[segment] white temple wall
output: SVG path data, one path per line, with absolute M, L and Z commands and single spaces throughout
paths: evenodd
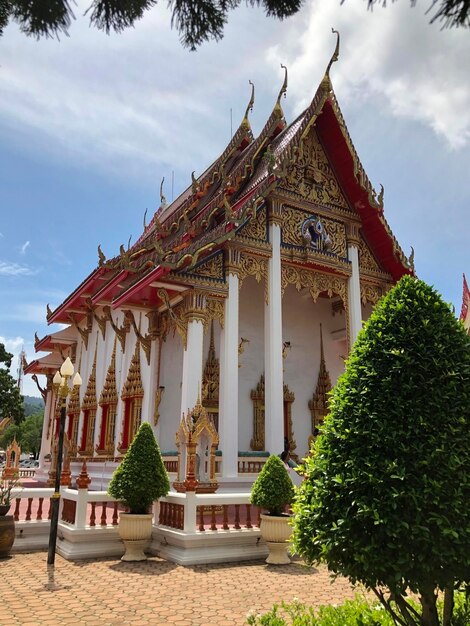
M 322 327 L 325 362 L 333 386 L 339 374 L 345 369 L 342 355 L 345 356 L 346 344 L 345 340 L 333 341 L 331 333 L 341 336 L 340 330 L 345 327 L 344 313 L 332 316 L 331 299 L 319 298 L 315 304 L 308 291 L 298 293 L 294 286 L 290 285 L 286 289 L 283 299 L 283 341 L 290 341 L 291 347 L 284 361 L 284 382 L 295 395 L 295 400 L 291 406 L 294 438 L 297 444 L 296 452 L 301 459 L 308 453 L 308 438 L 311 434 L 311 414 L 307 403 L 312 399 L 316 388 L 320 365 L 320 322 Z
M 264 372 L 264 282 L 257 283 L 253 277 L 246 277 L 240 290 L 239 307 L 239 342 L 242 337 L 250 341 L 244 345 L 244 351 L 239 357 L 239 451 L 250 451 L 250 444 L 253 434 L 253 403 L 250 396 L 252 389 L 256 388 L 261 376 Z
M 161 451 L 174 451 L 176 447 L 175 440 L 175 435 L 179 425 L 181 418 L 180 412 L 181 408 L 181 392 L 183 361 L 183 345 L 180 336 L 177 332 L 170 331 L 162 345 L 160 380 L 160 385 L 165 387 L 163 392 L 159 410 L 160 416 L 157 428 L 157 437 Z

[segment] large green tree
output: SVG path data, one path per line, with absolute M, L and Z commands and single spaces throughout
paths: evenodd
M 308 562 L 323 561 L 334 572 L 373 589 L 400 626 L 450 626 L 453 590 L 457 585 L 470 582 L 470 340 L 448 306 L 433 289 L 420 280 L 406 276 L 378 304 L 354 345 L 344 373 L 333 390 L 330 408 L 322 433 L 305 465 L 306 476 L 294 504 L 295 520 L 294 540 L 297 550 Z M 436 608 L 437 590 L 445 590 L 445 611 L 441 618 Z M 406 593 L 417 593 L 420 605 L 410 603 Z
M 168 4 L 172 15 L 171 21 L 180 34 L 182 43 L 192 49 L 209 39 L 220 40 L 223 36 L 223 29 L 228 20 L 229 11 L 240 5 L 241 0 L 169 0 Z M 74 15 L 69 0 L 0 0 L 0 35 L 10 19 L 19 23 L 23 32 L 37 37 L 67 34 Z M 157 4 L 157 0 L 93 0 L 86 12 L 90 17 L 90 24 L 108 33 L 112 30 L 119 32 L 134 25 L 146 12 Z M 470 23 L 470 0 L 428 0 L 431 4 L 432 17 L 431 21 L 440 20 L 447 26 L 461 26 L 468 27 Z M 247 4 L 260 5 L 264 8 L 267 15 L 282 19 L 297 13 L 305 0 L 247 0 Z M 368 7 L 372 8 L 374 4 L 379 3 L 385 6 L 387 0 L 367 0 Z M 411 0 L 411 5 L 415 4 L 417 0 Z
M 0 343 L 0 421 L 6 417 L 11 417 L 14 422 L 18 424 L 24 419 L 23 400 L 16 382 L 9 372 L 13 356 L 6 351 L 4 344 Z

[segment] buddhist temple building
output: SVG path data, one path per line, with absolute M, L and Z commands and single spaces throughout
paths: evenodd
M 168 469 L 177 477 L 177 431 L 181 442 L 186 434 L 179 427 L 195 409 L 204 416 L 215 452 L 215 474 L 220 487 L 243 481 L 258 471 L 269 452 L 278 454 L 287 448 L 296 459 L 304 457 L 327 411 L 326 395 L 342 371 L 352 343 L 380 297 L 403 275 L 414 273 L 412 258 L 405 257 L 384 216 L 383 188 L 377 194 L 368 178 L 355 149 L 332 86 L 330 70 L 339 53 L 339 36 L 336 50 L 308 107 L 293 122 L 286 122 L 281 103 L 287 89 L 287 75 L 261 133 L 254 135 L 248 117 L 254 103 L 254 87 L 242 122 L 221 154 L 201 175 L 192 174 L 188 188 L 169 205 L 161 190 L 161 204 L 134 245 L 118 247 L 108 258 L 98 245 L 98 264 L 55 310 L 48 309 L 47 323 L 67 326 L 35 341 L 36 351 L 49 353 L 28 364 L 25 373 L 47 375 L 46 404 L 40 468 L 45 477 L 50 467 L 51 447 L 58 432 L 58 415 L 51 379 L 65 357 L 70 356 L 84 381 L 69 402 L 65 427 L 72 474 L 78 475 L 84 457 L 95 485 L 106 481 L 128 448 L 142 420 L 149 422 L 154 429 Z

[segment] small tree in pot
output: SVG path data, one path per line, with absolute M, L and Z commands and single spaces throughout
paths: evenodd
M 283 513 L 286 506 L 292 502 L 294 495 L 294 485 L 283 462 L 277 455 L 271 455 L 263 467 L 252 487 L 251 496 L 251 503 L 267 510 L 267 514 L 261 514 L 261 535 L 268 545 L 269 553 L 266 562 L 270 564 L 289 564 L 290 560 L 287 553 L 291 531 L 289 520 L 290 516 Z
M 129 512 L 120 514 L 119 533 L 125 544 L 126 551 L 121 560 L 134 561 L 145 560 L 146 556 L 143 551 L 151 537 L 152 527 L 152 515 L 149 510 L 153 502 L 168 493 L 170 486 L 168 477 L 159 448 L 151 427 L 148 423 L 143 423 L 130 446 L 120 465 L 114 473 L 108 488 L 108 493 L 121 502 L 128 508 Z

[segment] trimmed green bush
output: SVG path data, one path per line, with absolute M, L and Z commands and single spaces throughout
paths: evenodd
M 428 626 L 451 623 L 437 616 L 436 591 L 445 589 L 451 600 L 453 585 L 470 579 L 470 339 L 447 305 L 433 289 L 420 280 L 406 276 L 378 304 L 355 343 L 344 374 L 340 377 L 331 397 L 330 413 L 305 467 L 306 477 L 299 490 L 293 508 L 295 516 L 294 546 L 307 562 L 322 561 L 334 572 L 375 590 L 386 606 L 387 601 L 379 587 L 387 587 L 396 599 L 402 624 Z M 408 588 L 419 595 L 421 612 L 414 613 L 405 597 Z
M 287 504 L 291 504 L 294 496 L 294 487 L 287 470 L 282 461 L 277 455 L 271 455 L 266 462 L 252 487 L 251 494 L 251 503 L 268 511 L 270 515 L 277 516 L 282 515 L 284 508 Z
M 354 600 L 348 600 L 337 606 L 333 605 L 324 605 L 316 609 L 309 607 L 295 599 L 290 603 L 283 602 L 279 605 L 275 604 L 271 610 L 263 614 L 248 614 L 246 623 L 252 626 L 395 626 L 392 618 L 379 603 L 371 604 L 358 595 Z M 468 626 L 470 622 L 470 605 L 463 592 L 456 595 L 456 606 L 454 618 L 450 626 Z M 442 601 L 439 605 L 439 611 L 442 616 Z
M 114 473 L 108 488 L 108 493 L 129 508 L 129 512 L 135 514 L 143 514 L 148 513 L 150 507 L 155 500 L 166 495 L 170 488 L 168 475 L 164 466 L 159 447 L 149 423 L 143 423 L 132 442 L 121 463 Z

